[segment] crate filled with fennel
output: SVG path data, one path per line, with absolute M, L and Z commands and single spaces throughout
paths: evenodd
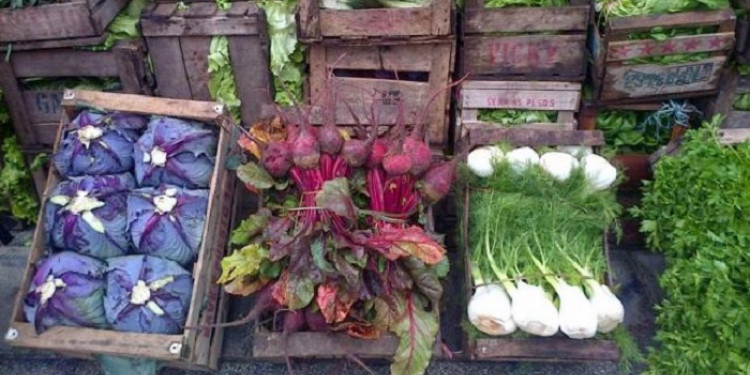
M 634 344 L 622 324 L 625 312 L 623 305 L 615 294 L 616 282 L 609 265 L 609 247 L 604 235 L 613 228 L 621 209 L 616 200 L 615 189 L 619 177 L 616 168 L 606 159 L 594 153 L 592 149 L 603 145 L 604 139 L 600 131 L 512 129 L 490 140 L 465 143 L 466 161 L 459 169 L 459 215 L 461 219 L 461 244 L 465 253 L 467 304 L 464 326 L 467 350 L 471 359 L 501 361 L 629 361 Z M 554 148 L 557 144 L 581 146 Z
M 585 79 L 588 59 L 586 48 L 587 32 L 592 9 L 590 1 L 585 0 L 466 0 L 461 27 L 461 44 L 459 60 L 461 75 L 468 74 L 471 79 L 484 80 L 498 79 L 503 80 L 548 80 L 581 82 Z
M 590 71 L 596 89 L 596 99 L 602 102 L 637 102 L 703 96 L 707 96 L 717 92 L 723 68 L 734 49 L 736 16 L 726 0 L 708 2 L 696 1 L 675 2 L 671 1 L 631 1 L 597 0 L 597 25 L 594 29 L 590 47 L 594 61 Z
M 216 283 L 228 233 L 228 211 L 232 206 L 233 176 L 223 167 L 234 142 L 223 104 L 77 90 L 66 90 L 63 96 L 63 112 L 39 218 L 33 239 L 27 267 L 18 292 L 5 340 L 9 345 L 88 357 L 95 355 L 109 355 L 155 359 L 171 366 L 194 368 L 216 368 L 222 340 L 222 331 L 211 326 L 224 314 L 224 296 Z

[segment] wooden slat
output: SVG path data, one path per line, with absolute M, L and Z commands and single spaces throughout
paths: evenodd
M 337 69 L 387 70 L 391 71 L 404 72 L 429 71 L 432 63 L 429 58 L 415 58 L 415 56 L 429 56 L 431 55 L 434 44 L 418 44 L 414 45 L 403 45 L 376 47 L 367 48 L 347 46 L 314 46 L 310 48 L 326 48 L 326 62 L 328 66 L 333 66 Z
M 437 0 L 433 0 L 431 5 L 432 11 L 432 28 L 431 35 L 437 36 L 452 35 L 452 17 L 453 1 Z
M 144 37 L 165 36 L 203 36 L 226 35 L 254 35 L 258 34 L 260 25 L 257 17 L 236 17 L 216 16 L 208 18 L 189 18 L 176 16 L 166 19 L 159 17 L 150 17 L 146 16 L 141 18 L 141 25 Z
M 8 44 L 0 44 L 0 51 L 6 51 L 10 48 L 14 51 L 36 50 L 43 49 L 74 47 L 82 47 L 98 45 L 104 42 L 107 38 L 107 34 L 102 34 L 97 36 L 87 37 L 71 38 L 51 40 L 30 41 Z
M 603 133 L 598 130 L 587 131 L 581 130 L 552 130 L 524 129 L 504 128 L 495 126 L 489 127 L 480 125 L 478 126 L 466 125 L 468 137 L 463 146 L 468 147 L 490 144 L 501 142 L 507 142 L 519 146 L 575 145 L 600 146 L 605 144 Z
M 738 128 L 734 129 L 722 129 L 719 131 L 720 139 L 720 143 L 727 145 L 735 144 L 743 142 L 750 140 L 750 128 Z
M 464 72 L 473 75 L 500 75 L 505 76 L 520 75 L 536 77 L 553 76 L 580 77 L 585 76 L 586 56 L 586 34 L 576 35 L 529 35 L 507 36 L 467 36 L 464 40 Z
M 430 89 L 429 96 L 436 95 L 434 102 L 430 104 L 431 108 L 424 109 L 432 113 L 429 120 L 427 130 L 430 143 L 439 145 L 447 143 L 450 131 L 448 112 L 450 104 L 450 95 L 452 90 L 447 87 L 452 75 L 452 68 L 454 63 L 453 54 L 453 46 L 449 44 L 438 44 L 433 47 L 430 60 L 432 64 L 429 77 L 429 85 Z M 432 100 L 429 97 L 425 100 Z M 446 56 L 452 56 L 447 59 Z M 422 106 L 427 105 L 425 102 Z
M 185 10 L 180 13 L 180 15 L 186 18 L 206 18 L 214 15 L 217 13 L 218 9 L 217 5 L 213 2 L 199 2 L 192 4 Z
M 664 14 L 645 16 L 639 16 L 616 18 L 609 21 L 607 32 L 608 35 L 619 35 L 642 31 L 646 31 L 656 27 L 668 28 L 677 27 L 693 27 L 718 25 L 728 20 L 732 20 L 736 19 L 733 9 L 723 9 L 725 10 L 684 12 L 669 14 Z
M 331 334 L 311 332 L 298 332 L 290 334 L 285 342 L 281 333 L 256 332 L 253 336 L 253 357 L 259 359 L 276 359 L 288 357 L 301 358 L 339 358 L 351 355 L 364 358 L 377 358 L 390 357 L 395 353 L 398 346 L 398 340 L 395 336 L 389 335 L 377 340 L 369 340 L 354 338 L 342 333 Z
M 162 360 L 177 360 L 180 355 L 179 351 L 175 354 L 169 352 L 170 345 L 174 343 L 181 343 L 183 338 L 179 335 L 142 334 L 137 333 L 121 332 L 75 327 L 54 326 L 49 328 L 43 335 L 36 335 L 33 325 L 26 323 L 13 322 L 10 326 L 18 331 L 18 336 L 11 344 L 35 349 L 56 350 L 67 348 L 79 352 L 85 352 L 101 354 L 122 355 L 126 353 L 132 356 L 137 356 Z
M 143 47 L 139 44 L 128 42 L 120 42 L 111 50 L 114 54 L 118 72 L 118 76 L 124 92 L 134 94 L 140 94 L 149 95 L 153 93 L 149 86 L 146 77 L 147 75 L 145 63 L 146 55 Z
M 669 65 L 625 65 L 608 67 L 603 83 L 602 100 L 610 100 L 673 94 L 681 94 L 693 92 L 708 91 L 716 89 L 723 64 L 726 60 L 726 56 L 720 56 L 689 63 Z
M 36 138 L 37 146 L 43 146 L 50 150 L 56 139 L 56 133 L 59 123 L 53 122 L 42 122 L 40 123 L 33 123 L 31 126 Z
M 182 54 L 182 58 L 184 66 L 191 92 L 191 98 L 197 100 L 211 100 L 211 96 L 208 87 L 210 76 L 208 72 L 208 56 L 210 52 L 210 48 L 211 38 L 203 36 L 186 36 L 179 38 Z
M 10 114 L 12 122 L 15 132 L 18 136 L 19 143 L 24 146 L 36 144 L 37 142 L 36 137 L 30 127 L 31 122 L 26 107 L 25 101 L 16 76 L 10 63 L 4 61 L 4 59 L 0 59 L 0 88 L 3 92 L 4 100 Z
M 461 94 L 462 107 L 471 109 L 480 108 L 507 109 L 559 110 L 573 111 L 577 110 L 580 102 L 581 95 L 580 91 L 554 91 L 508 90 L 474 90 L 464 89 Z
M 248 36 L 236 37 L 229 37 L 230 55 L 238 92 L 241 102 L 242 119 L 247 124 L 252 124 L 259 118 L 262 104 L 271 103 L 271 86 L 268 65 L 268 51 L 264 49 L 259 37 Z
M 553 91 L 580 91 L 582 87 L 581 83 L 567 82 L 556 82 L 516 81 L 484 81 L 470 80 L 461 84 L 462 89 L 478 89 L 501 90 L 530 90 Z
M 684 53 L 711 52 L 716 51 L 728 50 L 732 48 L 734 41 L 734 32 L 697 35 L 677 36 L 662 41 L 648 40 L 614 41 L 609 44 L 607 51 L 607 61 L 622 61 L 637 58 Z
M 546 7 L 517 7 L 492 9 L 492 8 L 467 8 L 465 12 L 465 34 L 478 34 L 498 32 L 534 32 L 557 31 L 587 31 L 590 6 L 582 6 Z
M 153 114 L 193 119 L 206 122 L 212 122 L 219 114 L 223 113 L 223 107 L 219 103 L 166 98 L 151 97 L 127 94 L 115 94 L 100 92 L 80 90 L 66 90 L 72 98 L 65 94 L 62 102 L 63 106 L 86 106 L 102 108 L 112 111 L 121 111 L 142 114 Z M 218 107 L 222 111 L 215 111 Z
M 74 1 L 21 9 L 17 10 L 8 8 L 0 9 L 0 42 L 52 39 L 81 36 L 90 36 L 98 34 L 91 22 L 88 4 L 84 1 Z
M 187 99 L 191 99 L 191 91 L 183 61 L 179 38 L 169 37 L 152 37 L 147 39 L 147 42 L 154 67 L 159 95 L 172 98 Z
M 396 36 L 429 35 L 432 31 L 432 7 L 421 7 L 419 8 L 397 9 L 370 9 L 348 10 L 320 10 L 319 17 L 321 36 L 328 37 Z
M 528 360 L 581 361 L 619 361 L 619 350 L 616 342 L 601 340 L 574 340 L 563 338 L 495 338 L 493 339 L 478 339 L 476 343 L 476 358 L 484 360 L 495 360 L 500 359 L 508 361 Z
M 518 129 L 550 130 L 575 130 L 575 123 L 570 121 L 562 121 L 554 123 L 534 123 L 522 124 L 507 126 L 507 128 Z M 496 127 L 501 126 L 490 122 L 478 121 L 462 121 L 462 125 L 472 127 L 470 128 L 483 126 L 490 127 Z
M 62 90 L 24 90 L 22 93 L 25 106 L 30 122 L 35 123 L 39 123 L 43 122 L 54 123 L 59 121 L 61 110 Z
M 91 15 L 91 21 L 97 34 L 103 33 L 109 24 L 130 1 L 131 0 L 104 0 L 99 3 L 97 7 L 92 8 Z
M 298 10 L 300 24 L 299 25 L 300 35 L 302 38 L 313 39 L 318 39 L 321 37 L 320 28 L 320 8 L 317 0 L 301 0 L 299 3 L 299 12 Z
M 34 77 L 79 77 L 83 76 L 100 77 L 115 77 L 119 75 L 114 54 L 107 51 L 97 52 L 84 50 L 66 49 L 56 50 L 22 51 L 11 54 L 11 62 L 17 78 Z

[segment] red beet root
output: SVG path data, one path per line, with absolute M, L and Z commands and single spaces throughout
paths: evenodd
M 459 158 L 455 158 L 448 162 L 444 162 L 430 168 L 417 184 L 417 188 L 425 199 L 430 203 L 435 203 L 439 201 L 447 195 L 456 176 L 456 169 Z
M 290 147 L 286 142 L 273 142 L 263 151 L 261 161 L 264 168 L 274 177 L 280 178 L 284 176 L 292 165 L 292 159 Z
M 331 155 L 335 155 L 340 152 L 344 144 L 344 139 L 339 130 L 333 123 L 328 123 L 319 130 L 319 138 L 320 148 L 321 152 Z
M 403 148 L 405 152 L 411 159 L 411 167 L 410 172 L 414 177 L 419 177 L 428 170 L 432 163 L 432 154 L 429 146 L 422 141 L 414 137 L 409 137 L 405 139 Z
M 377 130 L 373 129 L 366 141 L 364 141 L 357 139 L 350 139 L 345 142 L 343 147 L 342 154 L 348 165 L 355 168 L 360 167 L 367 162 L 372 152 L 373 145 L 377 137 Z
M 411 170 L 412 166 L 412 162 L 411 158 L 407 155 L 403 154 L 389 154 L 384 157 L 383 162 L 383 168 L 389 175 L 394 176 L 405 174 Z
M 305 322 L 305 314 L 301 311 L 291 310 L 285 312 L 283 316 L 283 323 L 282 334 L 285 336 L 298 331 L 304 326 Z
M 379 138 L 374 141 L 372 148 L 372 151 L 366 165 L 368 169 L 372 169 L 376 168 L 381 165 L 384 158 L 387 153 L 388 149 L 388 143 L 383 139 Z
M 305 309 L 305 319 L 307 323 L 308 327 L 311 331 L 320 332 L 325 332 L 330 331 L 330 326 L 326 322 L 325 318 L 319 310 L 314 312 L 311 308 Z
M 308 126 L 302 126 L 301 130 L 297 139 L 292 145 L 292 153 L 294 164 L 299 167 L 305 169 L 315 168 L 318 165 L 320 157 L 320 146 L 317 139 L 314 134 L 312 134 Z

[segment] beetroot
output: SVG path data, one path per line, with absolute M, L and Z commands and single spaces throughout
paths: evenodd
M 316 332 L 325 332 L 330 331 L 330 326 L 329 326 L 320 310 L 315 311 L 309 306 L 305 311 L 305 319 L 310 330 Z
M 414 177 L 419 177 L 428 170 L 432 163 L 432 154 L 429 146 L 418 138 L 412 136 L 405 138 L 403 148 L 405 152 L 411 159 L 411 167 L 410 172 Z
M 350 139 L 345 142 L 343 147 L 342 154 L 348 165 L 354 168 L 360 167 L 367 162 L 372 152 L 372 148 L 374 143 L 377 138 L 377 128 L 374 128 L 365 142 L 359 139 Z
M 229 322 L 205 325 L 204 326 L 192 327 L 186 326 L 185 329 L 202 329 L 214 327 L 230 327 L 244 325 L 258 319 L 264 314 L 272 312 L 282 308 L 282 307 L 273 297 L 273 290 L 274 283 L 270 283 L 265 286 L 256 293 L 253 307 L 245 316 L 238 320 Z
M 381 165 L 384 158 L 388 150 L 388 144 L 383 138 L 379 138 L 374 141 L 372 148 L 371 154 L 367 161 L 366 166 L 368 169 L 372 169 L 376 168 Z
M 412 162 L 411 158 L 407 155 L 402 153 L 395 153 L 393 154 L 388 154 L 384 157 L 383 162 L 383 167 L 388 174 L 392 176 L 402 175 L 407 173 L 411 170 L 412 166 Z
M 292 145 L 292 153 L 294 164 L 303 169 L 309 169 L 314 168 L 318 165 L 320 157 L 320 146 L 317 139 L 310 129 L 312 127 L 303 125 L 301 129 L 298 137 Z
M 292 157 L 290 148 L 288 142 L 273 142 L 268 145 L 262 154 L 261 162 L 264 168 L 274 177 L 280 178 L 284 176 L 292 165 Z
M 305 325 L 305 315 L 303 311 L 289 310 L 284 313 L 283 318 L 283 323 L 282 334 L 285 336 L 298 331 Z
M 455 158 L 448 162 L 444 162 L 430 168 L 417 184 L 417 188 L 425 199 L 430 203 L 435 203 L 439 201 L 447 195 L 456 176 L 456 169 L 459 158 Z
M 319 131 L 319 140 L 321 152 L 331 155 L 335 155 L 340 152 L 344 144 L 344 139 L 341 133 L 334 123 L 328 121 Z

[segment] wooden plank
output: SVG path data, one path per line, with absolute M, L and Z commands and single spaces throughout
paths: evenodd
M 505 76 L 518 75 L 537 77 L 552 76 L 581 77 L 585 75 L 586 57 L 586 34 L 577 35 L 530 35 L 508 36 L 467 36 L 464 40 L 464 72 L 473 75 L 501 75 Z
M 511 109 L 557 110 L 577 111 L 581 97 L 581 91 L 544 91 L 540 90 L 536 91 L 528 90 L 470 90 L 464 89 L 461 94 L 462 107 L 471 109 L 478 108 Z
M 332 10 L 320 10 L 319 17 L 321 37 L 340 37 L 389 36 L 387 37 L 421 35 L 430 35 L 432 31 L 432 7 L 421 7 L 419 8 L 385 9 Z
M 738 128 L 750 128 L 750 111 L 731 110 L 727 112 L 721 112 L 727 114 L 722 127 L 731 129 Z
M 141 18 L 142 33 L 146 37 L 163 36 L 200 36 L 229 35 L 257 35 L 260 27 L 258 17 L 238 17 L 216 16 L 209 18 L 189 18 L 176 16 L 166 19 L 162 17 L 153 17 L 145 16 Z
M 720 142 L 725 145 L 730 145 L 739 143 L 744 142 L 750 140 L 750 128 L 738 128 L 734 129 L 723 129 L 719 130 Z
M 55 49 L 51 50 L 23 51 L 11 54 L 11 63 L 17 78 L 34 77 L 80 77 L 84 76 L 99 77 L 115 77 L 119 75 L 116 60 L 113 53 L 106 51 L 95 52 L 86 50 L 66 49 Z
M 586 32 L 588 25 L 588 20 L 590 7 L 586 5 L 581 6 L 545 7 L 532 7 L 488 8 L 466 8 L 465 15 L 465 34 L 481 34 L 497 32 L 535 32 L 558 31 L 573 31 Z
M 717 86 L 723 64 L 726 60 L 726 56 L 720 56 L 689 63 L 668 65 L 656 65 L 652 64 L 611 66 L 607 68 L 601 96 L 601 100 L 610 100 L 628 98 L 645 97 L 657 95 L 676 94 L 714 90 Z
M 375 99 L 380 105 L 380 123 L 385 124 L 394 124 L 397 113 L 397 103 L 401 101 L 406 108 L 421 109 L 425 105 L 428 98 L 430 87 L 428 83 L 419 82 L 356 78 L 335 78 L 335 83 L 339 105 L 337 106 L 336 117 L 337 124 L 354 124 L 351 116 L 343 103 L 348 101 L 356 114 L 364 121 L 364 111 L 365 107 L 369 112 L 370 105 Z
M 609 45 L 607 51 L 607 61 L 622 61 L 637 58 L 685 53 L 710 52 L 728 50 L 732 48 L 734 41 L 735 32 L 728 32 L 724 33 L 707 34 L 699 35 L 677 36 L 662 41 L 650 40 L 612 41 Z
M 398 340 L 395 336 L 389 335 L 377 340 L 370 340 L 354 338 L 342 333 L 296 332 L 289 335 L 286 342 L 280 333 L 256 332 L 253 337 L 253 357 L 259 359 L 276 359 L 288 357 L 301 358 L 339 358 L 351 355 L 363 358 L 377 358 L 390 357 L 395 353 L 398 346 Z
M 469 80 L 461 84 L 462 89 L 478 89 L 501 90 L 529 90 L 552 91 L 580 91 L 582 88 L 582 84 L 573 82 L 556 82 L 518 81 L 489 81 Z
M 141 45 L 130 42 L 120 42 L 112 50 L 115 56 L 119 79 L 124 92 L 134 94 L 139 94 L 150 95 L 152 91 L 148 84 L 147 79 L 146 55 L 144 50 Z
M 268 65 L 268 52 L 263 46 L 259 37 L 253 36 L 229 36 L 230 55 L 238 92 L 241 102 L 242 121 L 247 124 L 251 124 L 259 119 L 262 105 L 272 102 L 271 93 L 271 86 Z
M 109 24 L 130 1 L 131 0 L 105 0 L 101 1 L 100 5 L 92 9 L 91 16 L 91 21 L 97 34 L 104 32 Z
M 67 90 L 63 97 L 62 105 L 71 107 L 82 106 L 105 108 L 111 111 L 121 111 L 139 114 L 154 114 L 193 119 L 206 122 L 212 122 L 220 114 L 224 112 L 223 106 L 215 102 L 210 102 L 165 98 L 151 97 L 127 94 L 118 94 L 80 90 Z
M 199 2 L 190 5 L 189 7 L 180 13 L 180 15 L 186 18 L 207 18 L 212 16 L 216 14 L 218 10 L 217 5 L 213 2 Z
M 90 19 L 90 11 L 85 1 L 74 1 L 21 9 L 17 10 L 8 8 L 0 9 L 0 42 L 6 42 L 51 39 L 56 39 L 81 36 L 90 36 L 98 34 Z
M 510 361 L 527 360 L 580 361 L 619 361 L 619 350 L 616 342 L 605 340 L 573 340 L 566 338 L 495 338 L 493 339 L 478 339 L 476 343 L 476 359 L 493 360 L 500 359 Z
M 558 121 L 560 122 L 552 123 L 539 123 L 517 124 L 504 126 L 489 122 L 479 121 L 463 121 L 462 124 L 469 127 L 478 127 L 482 126 L 489 127 L 502 127 L 516 129 L 552 130 L 575 130 L 575 123 L 571 121 Z
M 62 90 L 24 90 L 22 94 L 29 120 L 32 123 L 55 123 L 59 121 L 61 110 Z
M 160 96 L 183 99 L 191 99 L 191 94 L 190 87 L 184 65 L 182 55 L 179 38 L 171 37 L 151 37 L 146 39 L 154 67 L 158 91 Z
M 56 350 L 67 348 L 79 352 L 85 352 L 101 354 L 119 355 L 128 354 L 134 356 L 164 360 L 178 360 L 181 352 L 172 353 L 168 350 L 172 344 L 178 344 L 182 342 L 182 337 L 178 335 L 144 334 L 75 327 L 55 326 L 51 327 L 41 335 L 37 335 L 32 324 L 26 323 L 13 322 L 10 327 L 17 331 L 17 338 L 11 341 L 11 344 L 35 349 Z
M 13 51 L 18 51 L 33 50 L 72 47 L 82 47 L 98 45 L 104 42 L 107 37 L 107 33 L 95 36 L 89 37 L 71 38 L 51 40 L 30 41 L 8 44 L 0 44 L 0 51 L 5 51 L 9 48 Z
M 179 38 L 184 66 L 191 92 L 191 98 L 197 100 L 211 100 L 211 96 L 208 87 L 210 76 L 208 72 L 208 56 L 210 52 L 210 48 L 211 38 L 203 36 L 187 36 Z
M 453 46 L 450 44 L 438 44 L 433 46 L 430 60 L 432 63 L 429 76 L 429 96 L 435 96 L 434 103 L 425 103 L 421 105 L 424 106 L 430 104 L 433 109 L 427 108 L 424 110 L 431 112 L 431 116 L 429 120 L 427 130 L 428 138 L 430 143 L 439 145 L 447 143 L 450 133 L 450 127 L 448 113 L 450 102 L 450 95 L 452 90 L 448 88 L 451 76 L 453 64 Z M 432 100 L 428 96 L 427 101 Z
M 430 34 L 434 36 L 438 36 L 451 35 L 453 30 L 452 27 L 452 19 L 453 1 L 439 0 L 433 0 L 431 5 L 432 9 L 432 30 Z
M 603 133 L 598 130 L 575 130 L 571 131 L 565 130 L 514 129 L 510 128 L 479 126 L 474 126 L 470 124 L 466 126 L 468 133 L 468 138 L 464 143 L 463 147 L 472 147 L 478 145 L 482 145 L 491 144 L 499 142 L 507 142 L 519 146 L 575 145 L 602 146 L 605 144 Z
M 56 133 L 59 126 L 59 122 L 42 122 L 40 123 L 34 123 L 31 125 L 32 129 L 36 138 L 36 146 L 46 147 L 49 151 L 54 144 L 56 139 Z
M 321 37 L 320 24 L 320 8 L 317 0 L 299 0 L 299 30 L 301 38 L 312 39 L 318 39 Z
M 717 25 L 728 20 L 735 20 L 736 18 L 733 9 L 725 9 L 713 11 L 704 11 L 682 12 L 670 14 L 665 14 L 616 18 L 609 21 L 607 31 L 607 35 L 611 36 L 649 30 L 655 27 L 669 28 L 678 27 L 693 27 Z
M 5 103 L 8 109 L 15 132 L 18 136 L 19 144 L 23 146 L 32 145 L 37 143 L 36 137 L 31 128 L 31 122 L 26 107 L 26 103 L 19 85 L 18 80 L 10 63 L 6 62 L 4 59 L 0 59 L 0 90 L 2 90 Z
M 354 46 L 333 46 L 315 45 L 310 48 L 326 48 L 326 66 L 333 66 L 337 69 L 385 70 L 401 72 L 429 71 L 432 65 L 431 59 L 414 57 L 419 56 L 431 56 L 435 44 L 417 44 L 413 45 L 379 46 L 366 47 Z

